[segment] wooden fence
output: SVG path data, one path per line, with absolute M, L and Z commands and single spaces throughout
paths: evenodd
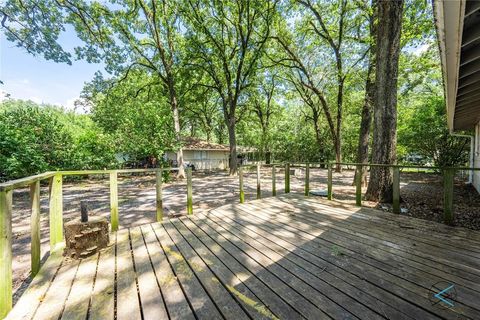
M 117 231 L 119 226 L 118 185 L 117 179 L 119 174 L 143 173 L 155 173 L 156 187 L 156 220 L 161 221 L 164 215 L 163 211 L 162 190 L 162 171 L 177 171 L 179 168 L 155 168 L 153 169 L 94 170 L 48 172 L 16 180 L 0 183 L 0 318 L 4 318 L 12 308 L 12 200 L 13 190 L 23 187 L 30 187 L 31 219 L 31 276 L 33 277 L 39 272 L 41 256 L 40 249 L 40 182 L 45 180 L 49 181 L 49 213 L 50 253 L 63 249 L 63 178 L 67 176 L 90 175 L 109 175 L 110 205 L 110 215 L 111 231 Z M 299 164 L 281 163 L 283 164 L 241 166 L 238 170 L 240 202 L 245 202 L 244 183 L 244 168 L 256 167 L 257 182 L 256 193 L 258 199 L 262 198 L 261 179 L 261 167 L 272 167 L 272 196 L 276 195 L 276 170 L 279 166 L 285 169 L 285 193 L 290 193 L 290 168 L 295 167 L 305 168 L 304 194 L 308 196 L 310 192 L 310 169 L 322 167 L 328 169 L 327 182 L 327 196 L 328 200 L 333 200 L 333 169 L 338 163 L 307 163 Z M 354 167 L 358 173 L 366 167 L 389 167 L 393 172 L 393 209 L 394 213 L 400 213 L 400 173 L 402 168 L 419 168 L 442 171 L 444 179 L 444 219 L 446 223 L 453 223 L 453 184 L 456 170 L 480 170 L 480 168 L 473 169 L 464 167 L 448 168 L 375 164 L 345 163 L 338 164 Z M 187 168 L 187 214 L 193 214 L 192 177 L 191 169 Z M 361 207 L 362 182 L 360 178 L 356 180 L 356 204 Z

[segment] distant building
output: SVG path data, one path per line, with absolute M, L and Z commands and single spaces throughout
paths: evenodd
M 214 143 L 195 138 L 187 138 L 183 147 L 184 162 L 192 166 L 197 170 L 226 170 L 229 166 L 229 145 Z M 168 151 L 166 154 L 167 159 L 171 161 L 174 166 L 176 166 L 176 159 L 177 153 L 173 151 Z
M 434 12 L 440 49 L 447 104 L 448 127 L 452 133 L 462 130 L 475 130 L 475 136 L 472 140 L 471 161 L 475 167 L 480 167 L 480 1 L 464 0 L 451 1 L 447 0 L 434 0 Z M 474 171 L 472 182 L 476 189 L 480 192 L 480 171 Z

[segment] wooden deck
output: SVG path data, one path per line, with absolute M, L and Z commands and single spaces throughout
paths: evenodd
M 347 207 L 331 201 L 289 195 L 221 207 L 205 215 L 181 218 L 124 230 L 112 235 L 113 245 L 99 254 L 79 262 L 65 259 L 58 255 L 51 256 L 9 315 L 9 319 L 176 319 L 301 319 L 480 319 L 480 233 L 363 208 Z M 453 283 L 456 294 L 451 307 L 433 296 Z

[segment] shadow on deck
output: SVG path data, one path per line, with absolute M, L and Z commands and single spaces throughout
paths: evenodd
M 9 315 L 8 319 L 269 319 L 357 319 L 480 319 L 480 232 L 450 227 L 432 222 L 383 213 L 372 209 L 351 207 L 320 199 L 286 195 L 242 204 L 227 205 L 204 214 L 165 221 L 122 230 L 112 235 L 112 245 L 95 256 L 79 261 L 73 261 L 53 254 Z M 455 286 L 440 296 L 434 295 L 451 285 Z

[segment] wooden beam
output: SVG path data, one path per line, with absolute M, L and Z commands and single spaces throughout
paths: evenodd
M 400 207 L 400 171 L 399 167 L 394 167 L 393 170 L 393 213 L 398 214 L 402 213 L 401 212 Z
M 480 90 L 478 86 L 476 85 L 469 85 L 465 87 L 458 90 L 456 99 L 458 100 L 463 99 L 466 97 L 467 98 L 472 95 L 477 94 Z
M 49 207 L 49 214 L 50 222 L 49 220 L 50 236 L 50 251 L 53 252 L 59 249 L 59 245 L 63 242 L 63 193 L 62 189 L 63 185 L 63 177 L 61 173 L 56 173 L 53 177 L 50 182 Z
M 0 318 L 4 318 L 12 308 L 12 190 L 2 190 L 0 193 Z
M 304 192 L 305 196 L 309 196 L 310 189 L 309 187 L 310 171 L 310 167 L 309 163 L 306 163 L 305 174 L 305 181 Z
M 444 186 L 444 222 L 449 225 L 452 225 L 454 220 L 453 195 L 454 197 L 454 180 L 455 170 L 451 168 L 447 168 L 443 170 Z
M 356 204 L 357 206 L 361 206 L 362 204 L 362 176 L 363 166 L 361 165 L 357 165 L 356 168 L 356 172 L 355 177 L 356 177 L 355 181 L 356 187 Z
M 290 193 L 290 165 L 291 164 L 287 163 L 285 165 L 285 193 Z
M 460 66 L 464 66 L 477 60 L 478 59 L 480 59 L 480 46 L 475 46 L 471 48 L 463 51 L 462 50 L 461 57 Z
M 256 190 L 257 196 L 256 194 L 256 199 L 261 199 L 261 175 L 260 171 L 261 169 L 261 165 L 259 164 L 257 164 L 256 176 L 257 180 Z
M 186 171 L 187 175 L 187 213 L 188 215 L 192 215 L 193 213 L 193 205 L 192 186 L 192 168 L 190 167 L 188 167 Z
M 272 196 L 276 196 L 276 168 L 274 164 L 272 167 Z
M 156 220 L 159 222 L 163 220 L 164 213 L 163 210 L 162 188 L 163 177 L 162 176 L 163 170 L 159 168 L 156 172 Z
M 112 171 L 114 172 L 110 172 L 109 176 L 110 192 L 110 208 L 111 230 L 113 231 L 118 231 L 119 221 L 118 196 L 118 176 L 117 171 Z
M 459 89 L 466 87 L 469 85 L 472 85 L 477 84 L 478 87 L 478 82 L 480 82 L 480 73 L 475 73 L 467 77 L 463 78 L 459 80 Z
M 460 67 L 459 75 L 459 79 L 462 79 L 476 73 L 480 71 L 480 60 L 477 60 L 464 66 Z
M 332 193 L 333 185 L 333 178 L 332 165 L 330 162 L 328 165 L 328 170 L 327 187 L 327 196 L 328 200 L 332 200 L 333 198 L 333 191 Z
M 31 215 L 31 220 L 30 224 L 31 232 L 31 278 L 35 277 L 40 269 L 41 252 L 40 251 L 40 202 L 40 181 L 36 181 L 30 185 L 30 193 Z
M 463 31 L 462 44 L 462 48 L 463 48 L 479 40 L 480 40 L 480 28 L 478 28 L 478 26 L 473 27 L 475 28 L 471 28 Z
M 480 10 L 480 1 L 467 1 L 466 4 L 465 14 L 465 18 L 466 18 L 474 14 Z
M 244 191 L 243 174 L 243 166 L 241 166 L 238 168 L 239 182 L 239 187 L 240 191 L 239 195 L 240 199 L 239 198 L 240 203 L 244 203 L 245 199 Z

